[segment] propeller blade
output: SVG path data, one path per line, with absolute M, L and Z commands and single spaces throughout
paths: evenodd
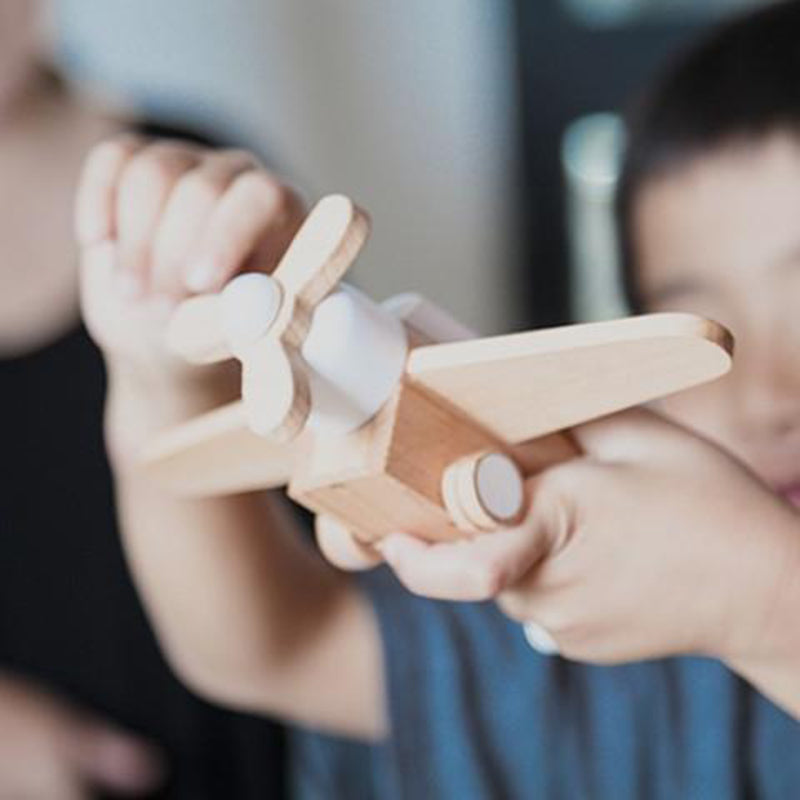
M 221 303 L 219 294 L 208 294 L 191 298 L 182 302 L 173 313 L 166 330 L 165 341 L 168 351 L 192 364 L 211 364 L 231 358 L 233 354 L 225 340 L 222 328 Z
M 282 291 L 280 283 L 267 274 L 254 272 L 239 275 L 227 284 L 220 295 L 220 308 L 221 326 L 224 337 L 231 350 L 237 354 L 245 352 L 248 347 L 267 334 L 277 317 L 282 305 Z
M 307 217 L 272 275 L 283 285 L 284 290 L 308 307 L 313 307 L 335 287 L 355 260 L 369 235 L 369 219 L 366 213 L 355 205 L 350 199 L 342 195 L 331 195 L 320 200 Z
M 269 437 L 277 441 L 289 441 L 299 434 L 310 413 L 310 387 L 299 354 L 283 345 L 274 337 L 268 335 L 251 346 L 242 357 L 242 396 L 249 426 L 258 435 Z

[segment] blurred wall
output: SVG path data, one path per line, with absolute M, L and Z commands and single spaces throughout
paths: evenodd
M 514 171 L 514 67 L 510 33 L 510 3 L 505 0 L 305 0 L 136 0 L 58 0 L 56 17 L 62 62 L 72 74 L 129 98 L 139 107 L 232 133 L 264 149 L 312 199 L 331 191 L 348 192 L 371 211 L 374 224 L 373 239 L 356 273 L 357 281 L 377 297 L 408 289 L 424 292 L 482 332 L 503 331 L 520 312 L 512 302 L 517 293 L 511 282 L 510 182 Z

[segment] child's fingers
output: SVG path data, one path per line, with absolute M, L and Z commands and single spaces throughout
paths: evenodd
M 277 263 L 303 220 L 303 207 L 296 195 L 258 166 L 253 156 L 237 151 L 204 155 L 198 146 L 176 142 L 148 144 L 136 137 L 121 137 L 98 146 L 88 157 L 78 193 L 76 227 L 81 244 L 85 246 L 107 239 L 116 239 L 119 277 L 133 296 L 152 287 L 162 293 L 174 293 L 184 286 L 195 292 L 216 290 L 243 268 L 270 271 Z
M 191 258 L 185 278 L 187 287 L 194 292 L 205 292 L 219 290 L 224 283 L 244 268 L 268 272 L 272 270 L 302 222 L 302 205 L 291 190 L 264 171 L 247 171 L 235 179 L 212 213 L 203 236 L 197 247 L 196 256 Z M 254 256 L 260 257 L 254 264 Z
M 315 532 L 318 545 L 325 558 L 336 567 L 348 571 L 359 571 L 373 568 L 383 561 L 382 557 L 378 551 L 358 541 L 349 530 L 337 520 L 329 516 L 321 515 L 315 518 Z
M 98 788 L 126 795 L 137 795 L 154 792 L 164 780 L 164 764 L 160 753 L 147 741 L 100 721 L 77 719 L 69 722 L 64 744 L 69 759 L 82 777 Z
M 173 142 L 163 142 L 150 145 L 140 151 L 127 163 L 119 180 L 116 208 L 116 235 L 118 246 L 118 266 L 127 285 L 135 292 L 143 291 L 149 283 L 149 267 L 152 243 L 161 215 L 173 188 L 182 176 L 199 162 L 201 157 L 198 148 Z
M 632 408 L 582 425 L 572 429 L 572 433 L 584 453 L 603 461 L 627 461 L 645 456 L 652 450 L 654 437 L 659 437 L 656 441 L 661 441 L 675 428 L 656 413 L 646 408 Z
M 75 226 L 77 239 L 81 246 L 89 246 L 115 237 L 115 214 L 117 189 L 120 176 L 130 160 L 146 144 L 142 138 L 131 134 L 127 134 L 100 143 L 91 150 L 85 161 L 79 182 L 76 199 Z
M 170 195 L 156 232 L 152 252 L 151 280 L 155 291 L 172 294 L 185 290 L 184 274 L 190 266 L 189 257 L 194 251 L 218 202 L 235 179 L 241 174 L 258 166 L 257 158 L 247 152 L 230 150 L 210 153 L 192 170 L 186 173 L 177 184 Z
M 536 590 L 540 585 L 540 571 L 536 570 L 497 594 L 496 600 L 499 607 L 510 618 L 519 622 L 527 622 L 535 619 L 539 622 L 543 615 L 541 593 Z
M 489 600 L 521 578 L 545 553 L 547 541 L 530 524 L 479 535 L 472 539 L 453 542 L 431 544 L 405 534 L 395 534 L 386 538 L 376 546 L 404 585 L 414 593 L 432 598 L 463 601 L 478 601 Z

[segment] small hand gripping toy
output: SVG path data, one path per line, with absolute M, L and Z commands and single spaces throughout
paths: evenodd
M 369 235 L 369 217 L 346 197 L 334 194 L 319 201 L 307 218 L 273 274 L 249 273 L 234 278 L 220 293 L 194 297 L 178 307 L 168 329 L 167 347 L 192 363 L 210 363 L 233 357 L 242 365 L 242 399 L 163 432 L 144 449 L 147 468 L 164 485 L 186 495 L 210 495 L 288 486 L 288 495 L 311 511 L 332 516 L 367 544 L 400 529 L 436 541 L 517 524 L 526 509 L 524 476 L 579 454 L 569 427 L 720 377 L 731 365 L 732 336 L 717 323 L 686 314 L 667 313 L 477 339 L 440 309 L 416 295 L 399 295 L 379 305 L 341 281 Z

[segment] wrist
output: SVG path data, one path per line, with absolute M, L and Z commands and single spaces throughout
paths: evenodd
M 239 385 L 238 371 L 232 368 L 232 364 L 191 371 L 142 370 L 127 364 L 107 363 L 107 391 L 105 413 L 105 431 L 106 445 L 110 461 L 116 469 L 127 469 L 137 461 L 142 446 L 151 438 L 166 428 L 184 422 L 213 408 L 236 399 Z
M 758 537 L 759 557 L 742 558 L 741 563 L 745 571 L 741 578 L 731 589 L 734 594 L 730 607 L 738 610 L 731 615 L 724 645 L 717 655 L 736 671 L 745 673 L 751 666 L 800 657 L 800 517 L 781 503 L 774 515 L 766 515 L 759 529 L 753 531 L 753 536 Z

